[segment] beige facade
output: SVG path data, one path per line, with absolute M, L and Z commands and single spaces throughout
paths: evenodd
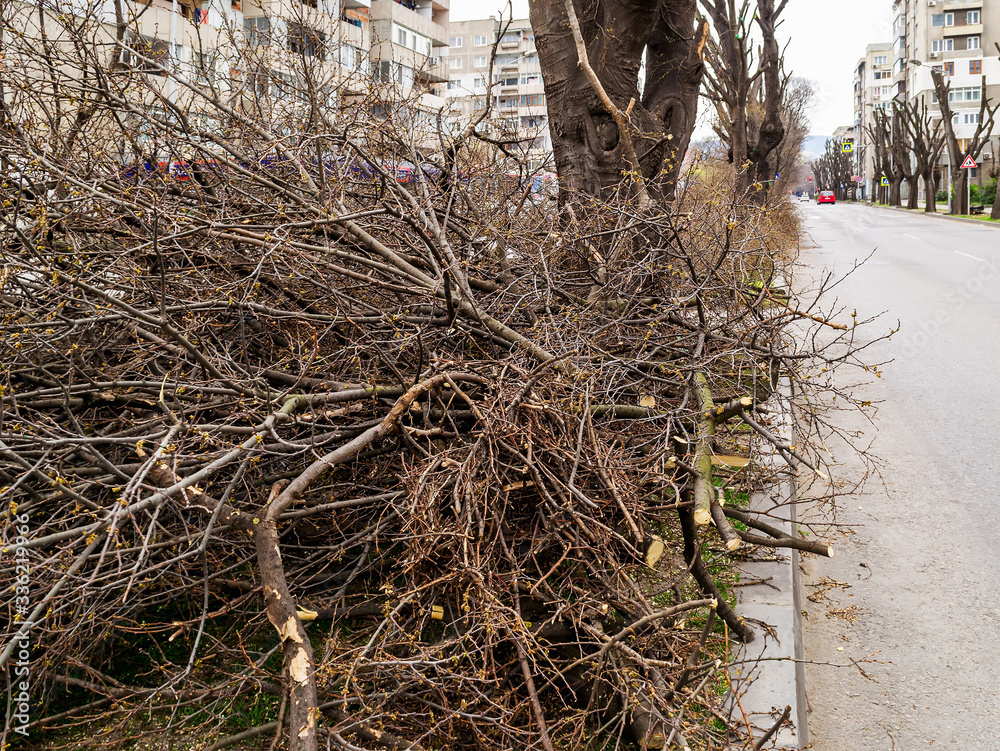
M 893 71 L 893 45 L 890 41 L 868 45 L 864 57 L 860 59 L 855 70 L 854 83 L 854 159 L 855 163 L 854 176 L 859 177 L 858 198 L 867 199 L 874 195 L 878 177 L 875 173 L 873 150 L 869 130 L 873 123 L 874 111 L 886 109 L 894 98 L 897 87 Z
M 520 149 L 528 158 L 531 168 L 543 168 L 551 158 L 551 147 L 543 82 L 532 30 L 528 19 L 515 19 L 503 30 L 496 18 L 451 23 L 449 34 L 447 97 L 450 123 L 459 128 L 481 114 L 489 102 L 491 109 L 488 127 L 496 134 L 521 139 Z
M 421 95 L 428 95 L 426 102 L 429 109 L 443 106 L 444 85 L 447 79 L 443 59 L 447 52 L 450 6 L 448 0 L 371 0 L 371 54 L 376 80 L 395 84 L 402 95 L 408 96 L 415 87 Z

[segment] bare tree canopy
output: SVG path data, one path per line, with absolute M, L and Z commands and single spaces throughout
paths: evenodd
M 786 135 L 782 114 L 788 78 L 782 71 L 782 58 L 774 32 L 787 0 L 775 4 L 774 0 L 701 0 L 714 32 L 708 44 L 706 86 L 706 94 L 716 109 L 715 130 L 728 148 L 730 160 L 736 168 L 740 187 L 758 186 L 756 191 L 764 197 L 775 176 L 777 166 L 772 156 Z M 759 32 L 759 47 L 755 52 L 756 36 Z

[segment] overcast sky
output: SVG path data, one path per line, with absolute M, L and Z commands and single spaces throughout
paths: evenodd
M 830 135 L 836 126 L 852 124 L 853 116 L 851 97 L 853 71 L 867 44 L 882 41 L 891 41 L 891 0 L 838 0 L 832 3 L 821 0 L 790 0 L 778 31 L 782 41 L 790 41 L 786 55 L 786 69 L 813 82 L 817 92 L 817 100 L 811 123 L 811 134 Z M 451 0 L 451 16 L 454 21 L 487 17 L 508 6 L 504 0 Z M 528 17 L 527 0 L 514 0 L 514 12 L 516 17 Z

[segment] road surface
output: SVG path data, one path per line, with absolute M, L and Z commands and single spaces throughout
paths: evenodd
M 873 452 L 884 460 L 883 479 L 843 503 L 837 520 L 851 531 L 836 538 L 836 559 L 809 559 L 804 564 L 804 627 L 807 660 L 841 664 L 871 656 L 860 669 L 812 665 L 806 667 L 812 748 L 816 751 L 910 751 L 914 749 L 983 750 L 1000 748 L 1000 453 L 1000 229 L 862 206 L 801 204 L 811 241 L 803 252 L 803 277 L 827 267 L 840 277 L 874 250 L 874 256 L 836 290 L 848 313 L 856 307 L 859 319 L 886 310 L 885 321 L 871 330 L 885 331 L 899 319 L 901 332 L 874 348 L 868 360 L 896 359 L 884 367 L 882 378 L 861 389 L 861 397 L 879 403 L 875 427 L 846 414 L 837 420 L 876 439 Z M 833 448 L 847 476 L 859 466 L 848 452 Z

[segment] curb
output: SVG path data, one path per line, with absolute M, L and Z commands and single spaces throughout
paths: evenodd
M 778 731 L 768 747 L 779 749 L 801 749 L 808 746 L 809 741 L 801 612 L 802 606 L 798 550 L 775 549 L 763 561 L 742 564 L 740 580 L 747 583 L 739 589 L 738 612 L 756 625 L 756 639 L 748 645 L 738 645 L 734 648 L 735 660 L 748 661 L 731 671 L 731 681 L 740 699 L 732 711 L 743 714 L 753 724 L 757 738 L 769 729 L 786 706 L 791 706 L 790 722 Z M 770 514 L 769 522 L 793 535 L 797 534 L 797 485 L 795 475 L 776 454 L 763 450 L 761 458 L 779 469 L 775 485 L 766 491 L 752 496 L 750 503 L 752 509 Z M 785 403 L 791 393 L 786 382 L 780 391 L 775 430 L 783 438 L 791 439 L 794 428 L 791 415 Z M 761 623 L 768 624 L 771 634 L 761 627 Z
M 873 204 L 857 202 L 852 205 L 861 205 L 870 208 L 876 208 L 905 213 L 911 215 L 941 219 L 972 224 L 985 227 L 991 227 L 996 229 L 1000 229 L 1000 222 L 993 222 L 958 216 L 953 216 L 939 212 L 927 213 L 921 210 L 915 210 L 892 206 L 877 206 Z

